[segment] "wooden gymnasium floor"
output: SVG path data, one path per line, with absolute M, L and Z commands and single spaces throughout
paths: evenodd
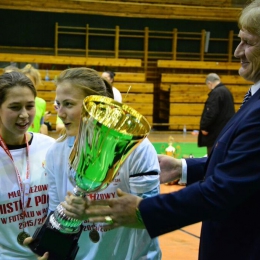
M 198 255 L 199 239 L 200 233 L 201 223 L 197 223 L 180 229 L 170 233 L 168 233 L 159 237 L 160 246 L 162 251 L 162 260 L 194 260 L 198 259 Z M 168 193 L 176 191 L 182 188 L 181 186 L 177 185 L 169 185 L 161 184 L 161 193 Z
M 188 226 L 170 233 L 168 233 L 159 237 L 160 246 L 162 251 L 162 260 L 194 260 L 198 259 L 198 252 L 201 223 L 199 223 L 189 226 Z M 152 131 L 151 132 L 148 137 L 151 142 L 168 142 L 170 136 L 172 136 L 175 142 L 193 142 L 197 143 L 197 137 L 188 132 L 185 134 L 176 132 L 164 131 L 166 132 Z M 177 185 L 169 185 L 161 184 L 161 193 L 168 193 L 176 191 L 184 187 Z

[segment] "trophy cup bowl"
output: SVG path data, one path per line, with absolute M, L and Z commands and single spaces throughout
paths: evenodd
M 93 95 L 85 98 L 83 102 L 81 120 L 78 134 L 75 141 L 69 157 L 69 167 L 68 178 L 74 187 L 73 192 L 75 196 L 86 197 L 87 194 L 103 190 L 112 182 L 120 167 L 131 153 L 150 132 L 150 126 L 146 118 L 132 108 L 107 97 Z M 67 217 L 61 204 L 59 204 L 54 212 L 48 216 L 43 226 L 34 233 L 34 240 L 29 246 L 31 250 L 39 255 L 49 252 L 49 260 L 59 259 L 60 260 L 74 259 L 79 248 L 77 243 L 82 230 L 82 221 Z

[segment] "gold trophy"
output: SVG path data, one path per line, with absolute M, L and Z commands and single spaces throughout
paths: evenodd
M 110 98 L 102 96 L 89 96 L 84 99 L 83 104 L 81 120 L 78 134 L 69 157 L 69 163 L 70 167 L 68 177 L 74 188 L 74 195 L 84 197 L 89 193 L 96 192 L 106 188 L 115 177 L 120 167 L 129 155 L 141 142 L 149 133 L 150 126 L 146 119 L 139 113 L 127 105 L 117 102 Z M 49 252 L 49 260 L 59 259 L 60 260 L 70 260 L 74 259 L 79 248 L 77 243 L 81 233 L 82 227 L 82 221 L 70 218 L 65 215 L 63 207 L 59 204 L 53 214 L 49 215 L 43 227 L 36 231 L 33 237 L 34 241 L 30 244 L 30 248 L 39 255 Z

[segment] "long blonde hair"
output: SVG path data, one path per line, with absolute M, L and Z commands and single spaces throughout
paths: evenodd
M 41 77 L 41 75 L 39 71 L 30 64 L 28 64 L 23 68 L 22 67 L 21 72 L 30 78 L 35 86 L 36 90 L 38 86 L 42 84 Z
M 62 84 L 60 83 L 69 82 L 72 87 L 75 88 L 80 88 L 84 93 L 85 97 L 89 96 L 90 95 L 97 95 L 106 96 L 112 98 L 114 98 L 112 88 L 110 84 L 100 76 L 98 72 L 92 69 L 83 67 L 79 67 L 81 68 L 72 68 L 62 71 L 55 81 L 56 86 Z M 66 131 L 64 128 L 61 133 L 62 137 L 58 141 L 63 141 L 67 136 Z

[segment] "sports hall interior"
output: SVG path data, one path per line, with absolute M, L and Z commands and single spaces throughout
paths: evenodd
M 121 91 L 124 103 L 130 106 L 146 117 L 152 127 L 148 137 L 155 146 L 157 153 L 164 153 L 170 140 L 176 149 L 174 155 L 178 158 L 193 156 L 197 157 L 206 155 L 206 148 L 197 148 L 197 133 L 203 107 L 209 91 L 204 83 L 207 74 L 213 72 L 218 74 L 223 82 L 232 92 L 237 111 L 250 84 L 238 75 L 239 63 L 233 54 L 239 40 L 237 36 L 239 29 L 237 23 L 238 17 L 247 0 L 161 0 L 80 0 L 54 0 L 50 1 L 40 0 L 29 1 L 19 0 L 0 0 L 0 33 L 0 74 L 10 63 L 21 67 L 28 63 L 37 66 L 41 74 L 43 84 L 37 88 L 37 95 L 47 102 L 47 111 L 52 112 L 49 120 L 52 130 L 48 132 L 52 136 L 57 137 L 55 130 L 57 113 L 54 107 L 55 93 L 55 85 L 53 81 L 63 69 L 77 67 L 89 67 L 97 70 L 100 74 L 104 71 L 115 71 L 114 86 Z M 197 260 L 200 229 L 199 223 L 159 237 L 164 260 Z M 185 187 L 176 184 L 172 185 L 161 184 L 161 193 L 172 192 Z

